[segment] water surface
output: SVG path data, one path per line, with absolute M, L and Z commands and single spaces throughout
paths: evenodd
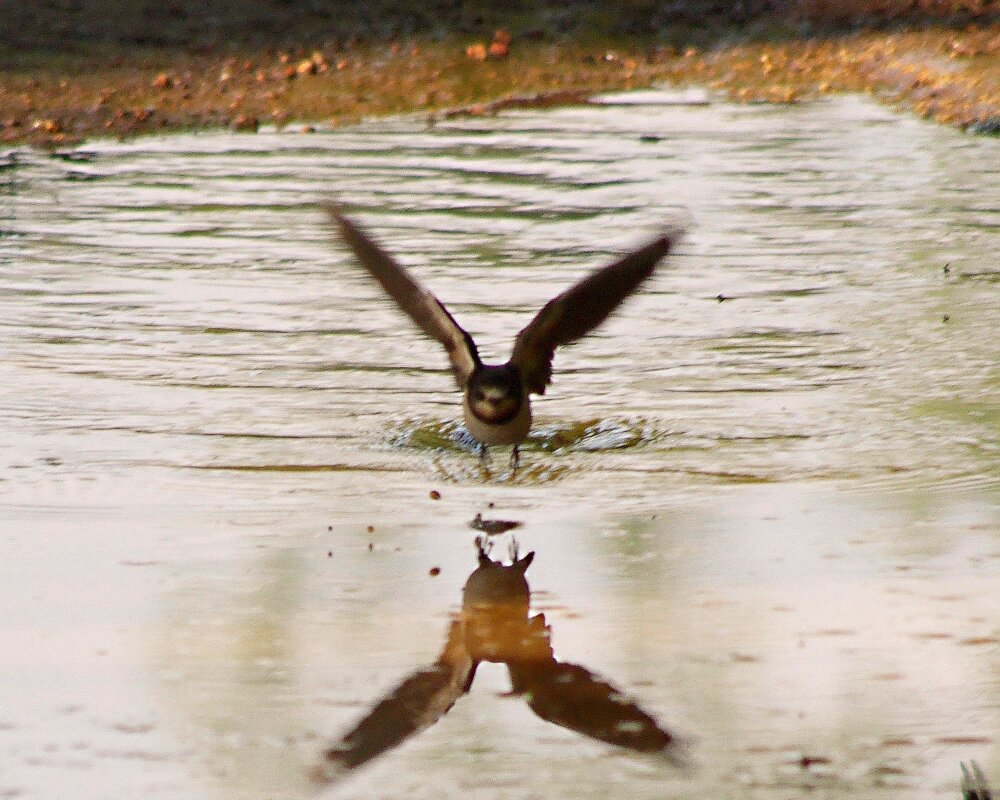
M 502 670 L 483 670 L 470 694 L 430 730 L 328 791 L 337 797 L 509 797 L 955 798 L 959 760 L 977 759 L 998 783 L 1000 720 L 1000 345 L 1000 142 L 926 124 L 853 98 L 793 107 L 735 106 L 663 94 L 626 102 L 437 124 L 401 119 L 317 134 L 205 134 L 89 144 L 66 154 L 4 153 L 0 173 L 0 380 L 4 386 L 0 435 L 0 797 L 293 797 L 312 791 L 307 774 L 318 753 L 405 675 L 434 660 L 474 559 L 474 514 L 518 520 L 520 549 L 538 552 L 530 573 L 535 607 L 547 614 L 557 655 L 613 679 L 688 743 L 695 769 L 685 773 L 548 726 L 510 697 Z M 441 348 L 412 331 L 338 246 L 315 202 L 336 195 L 444 300 L 490 358 L 505 359 L 515 332 L 570 281 L 673 222 L 688 226 L 687 238 L 642 293 L 595 335 L 557 353 L 554 386 L 535 405 L 537 428 L 515 475 L 500 451 L 486 468 L 461 444 L 459 404 Z

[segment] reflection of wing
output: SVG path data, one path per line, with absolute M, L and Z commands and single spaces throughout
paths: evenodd
M 449 710 L 460 696 L 469 690 L 477 665 L 467 654 L 464 644 L 464 635 L 461 622 L 452 622 L 444 650 L 436 663 L 431 667 L 414 673 L 375 706 L 367 716 L 335 746 L 325 752 L 324 778 L 331 781 L 340 772 L 353 769 L 397 746 L 412 735 L 433 724 Z
M 441 342 L 447 350 L 459 387 L 463 389 L 468 378 L 479 363 L 476 346 L 470 336 L 458 325 L 444 306 L 434 295 L 411 276 L 398 262 L 356 225 L 342 214 L 335 205 L 329 204 L 326 208 L 344 240 L 354 252 L 358 260 L 379 283 L 387 293 L 408 316 L 429 336 Z
M 962 775 L 961 788 L 963 800 L 991 800 L 992 795 L 985 776 L 975 761 L 971 761 L 968 768 L 964 762 L 960 764 Z
M 610 683 L 600 680 L 584 667 L 552 660 L 543 662 L 508 663 L 513 690 L 523 694 L 532 710 L 542 719 L 592 738 L 640 752 L 655 753 L 665 750 L 673 740 L 671 734 L 661 728 L 653 718 Z
M 679 237 L 679 231 L 669 231 L 641 248 L 594 272 L 547 303 L 529 324 L 517 335 L 510 361 L 520 367 L 526 390 L 542 395 L 551 380 L 551 362 L 557 346 L 569 343 L 583 336 L 598 326 L 644 281 L 652 274 L 657 263 L 668 253 Z

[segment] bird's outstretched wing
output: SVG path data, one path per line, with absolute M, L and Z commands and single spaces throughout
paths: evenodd
M 389 254 L 354 223 L 342 214 L 336 204 L 327 204 L 325 208 L 338 228 L 343 239 L 352 250 L 359 261 L 397 304 L 426 334 L 442 343 L 447 350 L 459 387 L 464 389 L 466 381 L 479 363 L 478 353 L 472 338 L 458 325 L 444 306 L 434 295 L 416 280 Z
M 343 777 L 349 772 L 400 744 L 411 736 L 428 727 L 441 718 L 470 687 L 477 664 L 467 653 L 464 643 L 464 628 L 458 620 L 451 624 L 443 652 L 435 664 L 412 674 L 373 707 L 369 713 L 334 746 L 326 750 L 316 778 L 323 782 L 333 782 Z
M 534 713 L 544 720 L 592 738 L 635 751 L 649 753 L 666 753 L 674 742 L 674 737 L 658 724 L 656 720 L 614 685 L 597 677 L 585 667 L 551 659 L 547 661 L 509 662 L 508 666 L 514 691 L 523 694 Z
M 557 346 L 574 341 L 596 328 L 644 281 L 652 274 L 657 263 L 666 256 L 681 235 L 680 228 L 666 232 L 649 243 L 591 274 L 547 303 L 535 317 L 516 337 L 511 359 L 520 369 L 527 391 L 542 394 L 551 380 L 553 355 Z

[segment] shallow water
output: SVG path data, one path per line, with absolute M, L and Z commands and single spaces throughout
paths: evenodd
M 474 514 L 517 520 L 520 549 L 538 552 L 528 577 L 559 657 L 609 677 L 687 742 L 688 772 L 601 745 L 540 721 L 507 691 L 503 670 L 482 668 L 470 692 L 438 724 L 326 792 L 338 797 L 530 797 L 957 797 L 958 761 L 974 759 L 1000 784 L 1000 339 L 1000 141 L 928 125 L 853 98 L 794 107 L 732 106 L 672 93 L 611 98 L 605 105 L 426 125 L 405 119 L 316 134 L 206 134 L 90 144 L 61 157 L 19 152 L 0 157 L 0 379 L 4 387 L 0 433 L 0 797 L 293 797 L 313 791 L 307 776 L 319 753 L 405 675 L 434 660 L 474 559 Z M 514 333 L 571 280 L 672 221 L 688 225 L 687 238 L 649 286 L 596 334 L 557 354 L 554 386 L 535 404 L 536 432 L 513 475 L 502 450 L 485 466 L 462 443 L 459 405 L 441 349 L 410 330 L 337 245 L 315 201 L 336 194 L 435 290 L 493 359 L 504 358 Z

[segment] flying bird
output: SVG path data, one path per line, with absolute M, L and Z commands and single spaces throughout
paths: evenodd
M 548 302 L 515 339 L 510 359 L 504 364 L 483 364 L 471 335 L 461 328 L 442 303 L 393 257 L 334 204 L 325 206 L 343 239 L 366 270 L 424 333 L 440 342 L 447 351 L 459 389 L 463 392 L 463 412 L 467 429 L 486 455 L 488 445 L 513 445 L 512 464 L 518 463 L 519 447 L 531 428 L 530 394 L 544 394 L 552 379 L 552 362 L 556 347 L 575 341 L 596 328 L 649 277 L 679 239 L 680 229 L 669 229 L 636 250 L 595 271 Z
M 581 665 L 557 660 L 552 645 L 552 630 L 542 613 L 530 615 L 530 588 L 525 575 L 534 558 L 534 551 L 519 559 L 516 544 L 512 544 L 510 565 L 492 560 L 482 540 L 477 540 L 478 564 L 463 588 L 461 613 L 451 621 L 440 656 L 434 663 L 413 673 L 382 698 L 346 735 L 324 750 L 322 759 L 311 772 L 314 779 L 322 783 L 340 782 L 359 767 L 393 749 L 440 720 L 471 688 L 480 662 L 504 663 L 507 667 L 513 694 L 522 698 L 539 718 L 587 737 L 636 752 L 660 756 L 676 767 L 687 767 L 683 741 L 670 732 L 619 687 Z

